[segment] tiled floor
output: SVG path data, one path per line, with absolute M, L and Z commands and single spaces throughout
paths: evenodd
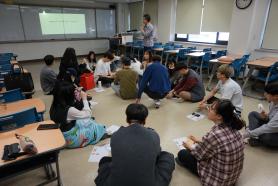
M 159 133 L 161 140 L 161 146 L 163 150 L 169 151 L 176 155 L 178 151 L 172 139 L 192 134 L 201 137 L 210 129 L 213 124 L 206 119 L 197 122 L 193 122 L 186 118 L 186 116 L 196 110 L 197 104 L 185 103 L 177 103 L 171 100 L 163 100 L 161 108 L 157 110 L 151 107 L 152 102 L 144 95 L 141 102 L 149 107 L 150 113 L 147 122 L 147 126 L 154 128 Z M 242 186 L 278 186 L 278 181 L 277 173 L 278 167 L 278 158 L 277 151 L 264 148 L 252 148 L 246 144 L 245 155 L 244 169 L 238 182 L 237 185 Z M 94 181 L 97 171 L 97 164 L 88 162 L 89 155 L 93 147 L 89 146 L 81 149 L 69 150 L 63 150 L 60 155 L 60 167 L 63 184 L 67 186 L 79 186 L 94 185 Z M 115 96 L 111 88 L 102 93 L 96 93 L 90 91 L 95 101 L 99 103 L 92 111 L 98 122 L 106 124 L 108 126 L 113 124 L 126 125 L 124 112 L 127 105 L 134 100 L 126 101 L 122 100 Z M 177 165 L 173 174 L 173 178 L 170 185 L 173 186 L 197 186 L 201 184 L 198 179 L 190 173 Z M 0 185 L 35 185 L 39 181 L 44 179 L 44 173 L 42 169 L 36 170 L 1 183 Z M 39 78 L 39 71 L 42 66 L 42 62 L 30 63 L 24 65 L 33 75 L 35 86 L 37 90 L 35 96 L 43 99 L 47 106 L 47 110 L 45 114 L 45 119 L 49 118 L 48 111 L 52 101 L 52 97 L 43 95 L 40 89 Z M 244 97 L 244 108 L 243 117 L 247 120 L 248 113 L 257 108 L 257 104 L 262 102 L 267 109 L 267 104 L 266 102 L 250 98 Z M 57 185 L 55 183 L 50 185 Z

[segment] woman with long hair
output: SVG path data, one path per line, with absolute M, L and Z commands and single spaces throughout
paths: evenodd
M 200 140 L 192 136 L 183 144 L 186 150 L 182 150 L 178 153 L 178 157 L 176 159 L 177 163 L 189 170 L 194 174 L 200 177 L 202 185 L 234 186 L 242 171 L 244 158 L 244 142 L 239 130 L 243 128 L 245 125 L 244 121 L 236 114 L 236 109 L 230 100 L 218 100 L 211 105 L 208 109 L 208 119 L 214 122 L 214 125 L 210 131 Z
M 61 76 L 63 77 L 65 74 L 68 68 L 71 68 L 75 69 L 78 75 L 79 78 L 79 70 L 77 58 L 76 53 L 74 48 L 70 48 L 70 47 L 66 49 L 61 60 L 61 61 L 59 69 L 59 76 L 58 74 L 59 78 Z
M 50 109 L 50 118 L 56 123 L 60 124 L 60 128 L 63 134 L 67 144 L 67 148 L 74 148 L 83 147 L 90 144 L 95 144 L 102 139 L 102 137 L 106 134 L 106 130 L 104 125 L 96 123 L 96 121 L 92 117 L 92 113 L 87 100 L 87 94 L 81 90 L 80 93 L 83 103 L 83 108 L 79 109 L 75 107 L 76 102 L 74 92 L 75 92 L 75 88 L 73 84 L 67 81 L 62 81 L 57 83 L 55 88 L 53 102 Z

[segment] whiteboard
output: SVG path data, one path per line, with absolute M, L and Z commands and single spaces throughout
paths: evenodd
M 24 39 L 24 35 L 21 22 L 19 10 L 19 6 L 15 5 L 6 5 L 0 4 L 0 41 L 23 41 Z
M 116 32 L 115 27 L 116 29 L 115 18 L 115 10 L 105 10 L 97 9 L 96 11 L 97 29 L 97 36 L 100 37 L 110 37 L 114 36 Z

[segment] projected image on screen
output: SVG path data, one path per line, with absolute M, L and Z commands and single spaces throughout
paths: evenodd
M 42 33 L 43 35 L 64 34 L 86 34 L 86 30 L 85 15 L 83 14 L 69 14 L 63 13 L 65 14 L 59 13 L 48 13 L 42 12 L 44 13 L 39 13 L 40 22 Z

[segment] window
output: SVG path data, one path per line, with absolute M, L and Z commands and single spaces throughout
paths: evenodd
M 216 43 L 217 37 L 217 32 L 202 32 L 199 34 L 189 34 L 188 41 L 191 42 L 207 43 Z
M 221 41 L 228 41 L 229 39 L 229 32 L 219 32 L 218 40 Z
M 188 35 L 187 37 L 187 35 L 189 34 L 175 34 L 175 41 L 182 41 L 186 42 L 187 40 Z

